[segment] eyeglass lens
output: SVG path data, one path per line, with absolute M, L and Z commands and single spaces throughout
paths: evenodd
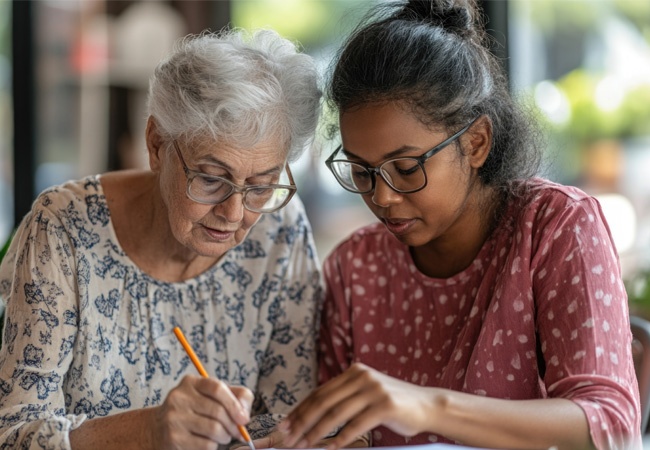
M 224 201 L 238 190 L 225 180 L 217 177 L 210 177 L 196 176 L 190 180 L 188 188 L 188 194 L 195 201 L 208 204 L 217 204 Z M 276 210 L 283 206 L 290 198 L 292 193 L 292 189 L 281 187 L 251 187 L 243 191 L 243 202 L 245 207 L 250 210 L 263 212 Z
M 426 183 L 426 176 L 422 167 L 416 159 L 412 158 L 398 158 L 386 162 L 377 169 L 384 180 L 394 189 L 401 192 L 406 192 L 415 191 L 423 187 Z M 369 169 L 362 165 L 353 162 L 338 160 L 332 162 L 332 168 L 339 182 L 347 189 L 353 192 L 365 193 L 370 192 L 373 188 L 373 174 Z

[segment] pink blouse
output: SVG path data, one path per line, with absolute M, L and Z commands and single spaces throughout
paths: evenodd
M 421 386 L 437 386 L 478 395 L 506 399 L 567 398 L 579 405 L 587 416 L 593 441 L 598 449 L 640 447 L 639 395 L 631 353 L 631 336 L 626 293 L 621 278 L 619 262 L 598 201 L 576 188 L 559 185 L 543 179 L 533 179 L 527 194 L 509 203 L 505 216 L 469 267 L 448 279 L 429 278 L 418 271 L 407 248 L 379 223 L 362 228 L 341 243 L 325 261 L 324 272 L 328 289 L 321 329 L 320 373 L 322 382 L 337 376 L 353 362 L 361 362 L 396 378 Z M 450 442 L 442 436 L 426 433 L 407 439 L 383 427 L 373 430 L 373 446 Z

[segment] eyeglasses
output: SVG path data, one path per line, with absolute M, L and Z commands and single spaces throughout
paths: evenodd
M 297 190 L 288 163 L 285 167 L 291 185 L 276 184 L 239 186 L 224 178 L 217 176 L 213 176 L 197 171 L 189 169 L 175 139 L 173 143 L 187 179 L 187 189 L 186 193 L 189 198 L 197 203 L 215 205 L 223 202 L 236 193 L 241 193 L 244 207 L 249 211 L 261 213 L 271 213 L 285 207 Z
M 426 161 L 456 140 L 472 126 L 476 119 L 475 119 L 450 137 L 418 157 L 401 157 L 388 160 L 377 167 L 372 167 L 353 162 L 346 159 L 334 159 L 335 155 L 341 150 L 341 145 L 326 159 L 326 165 L 334 175 L 341 186 L 352 193 L 365 194 L 374 192 L 377 174 L 395 191 L 399 193 L 414 193 L 424 188 L 427 184 L 427 176 L 423 165 Z

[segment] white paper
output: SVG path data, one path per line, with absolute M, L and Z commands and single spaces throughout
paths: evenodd
M 426 444 L 406 446 L 390 446 L 380 447 L 381 450 L 496 450 L 494 449 L 483 448 L 475 447 L 471 447 L 456 445 L 440 443 L 432 443 L 430 444 Z M 296 450 L 324 450 L 321 448 L 309 448 L 307 449 L 293 449 Z M 286 450 L 288 449 L 277 448 L 267 449 L 270 450 Z

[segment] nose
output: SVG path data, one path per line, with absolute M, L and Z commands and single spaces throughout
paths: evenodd
M 216 215 L 222 216 L 230 223 L 236 223 L 242 221 L 245 210 L 243 203 L 243 194 L 238 192 L 234 192 L 224 201 L 214 206 L 213 210 Z
M 387 207 L 393 204 L 400 202 L 402 198 L 402 194 L 399 193 L 392 189 L 388 184 L 383 178 L 384 177 L 377 175 L 375 181 L 375 186 L 374 191 L 372 195 L 372 202 L 376 205 L 382 207 Z

